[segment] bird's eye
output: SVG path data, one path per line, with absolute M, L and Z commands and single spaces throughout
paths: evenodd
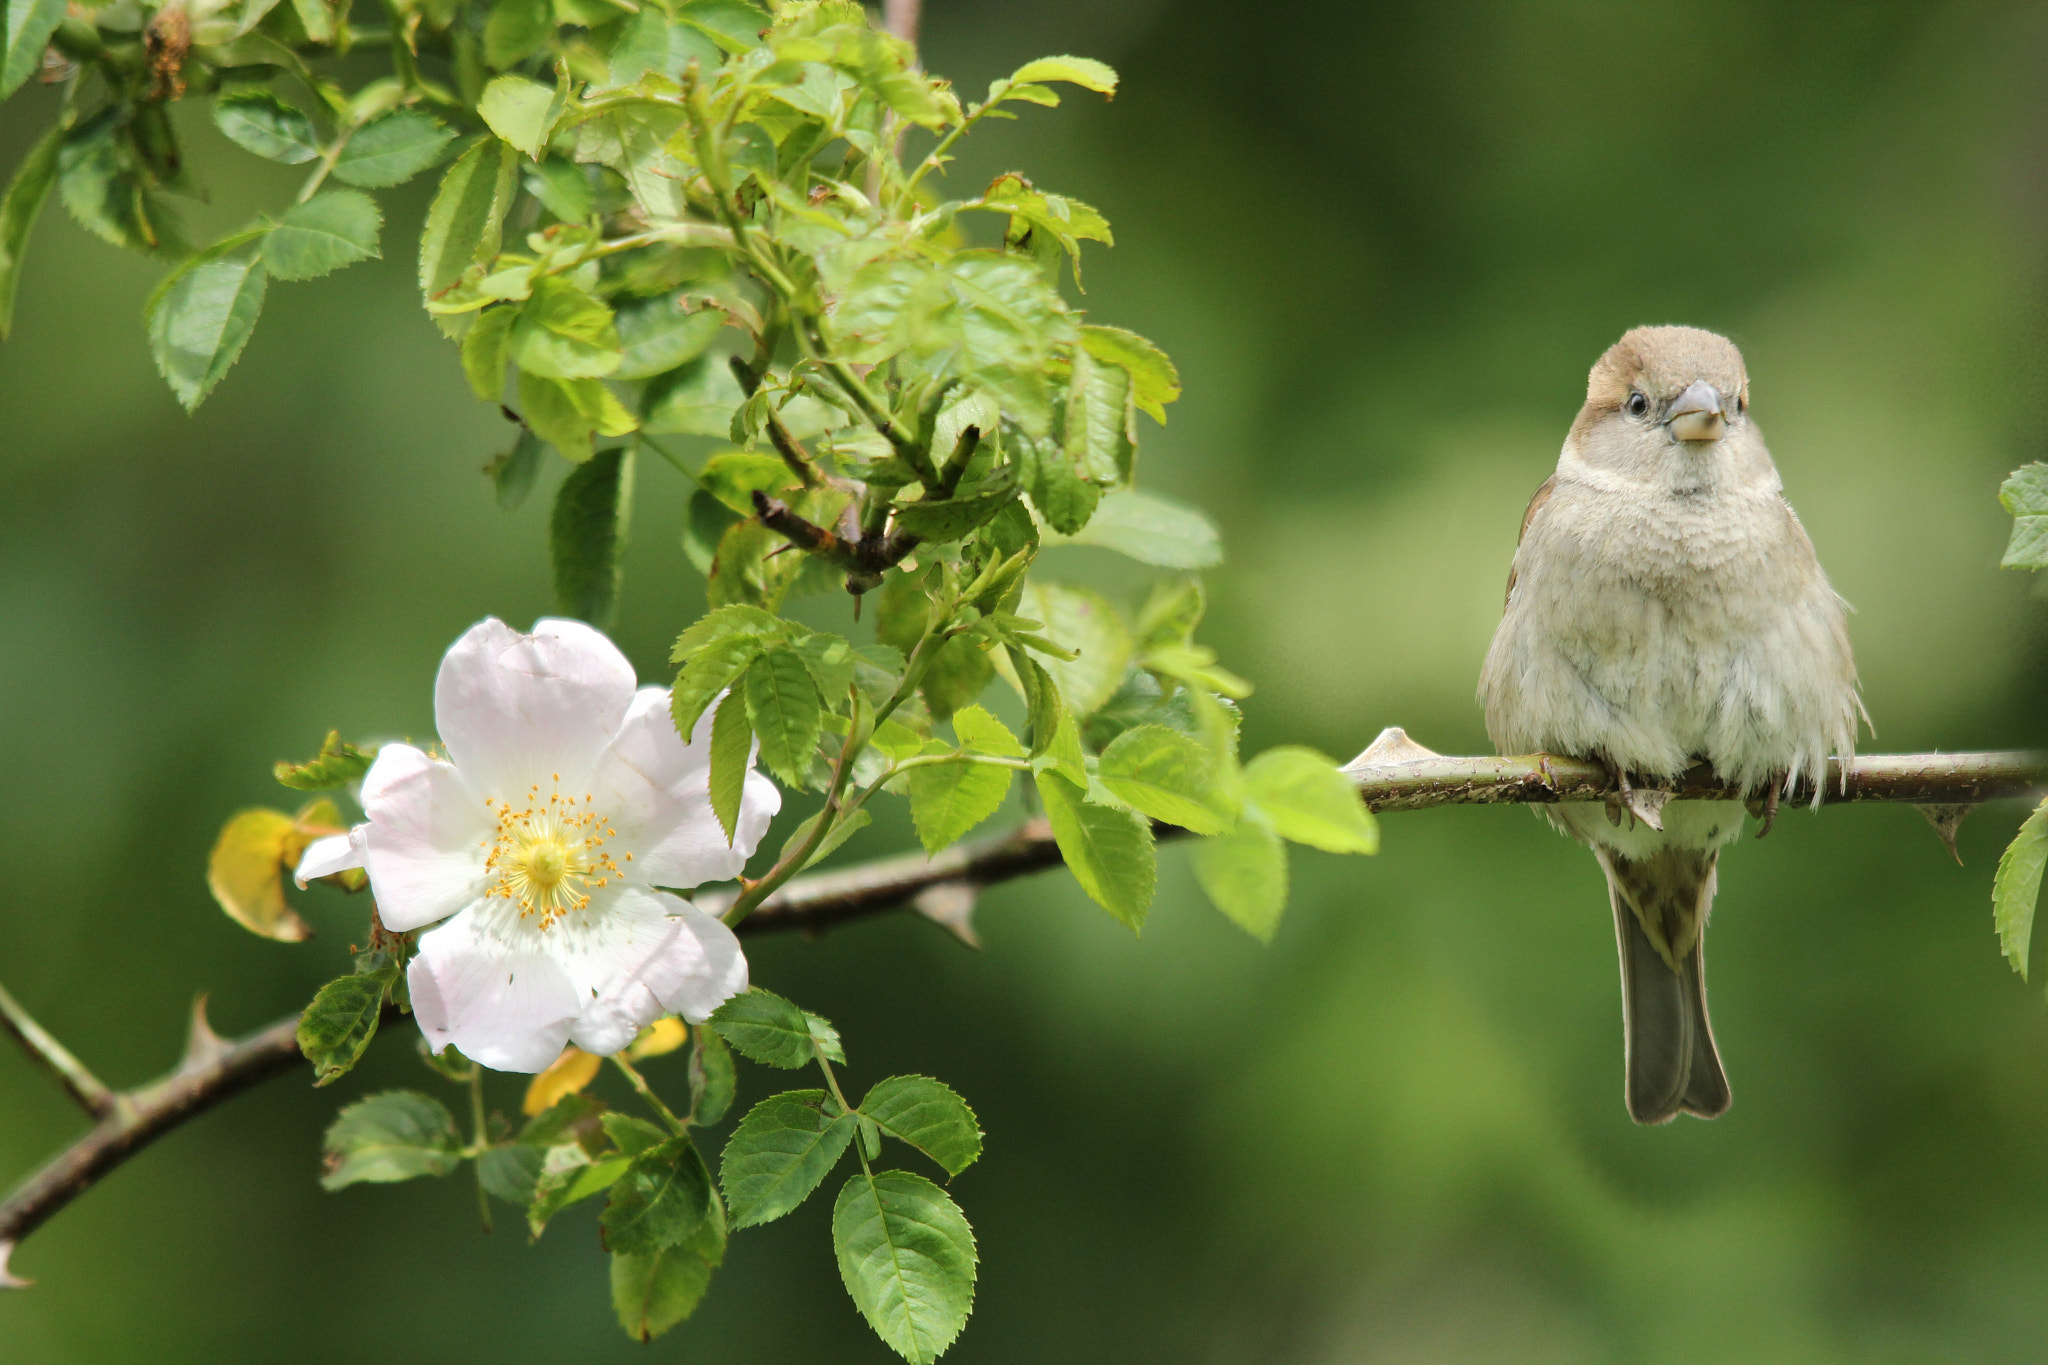
M 1646 414 L 1649 407 L 1649 403 L 1645 395 L 1639 391 L 1632 393 L 1626 404 L 1627 410 L 1633 416 L 1640 417 Z

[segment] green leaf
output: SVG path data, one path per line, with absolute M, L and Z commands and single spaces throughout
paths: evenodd
M 2048 463 L 2035 462 L 2022 467 L 2011 475 L 2000 488 L 2000 502 L 2015 519 L 2015 525 L 2001 564 L 2005 568 L 2039 569 L 2048 566 Z
M 296 790 L 315 792 L 338 789 L 358 780 L 367 772 L 378 751 L 374 748 L 366 750 L 342 741 L 338 731 L 330 729 L 316 756 L 304 763 L 296 764 L 278 760 L 273 769 L 275 779 L 286 787 Z
M 692 490 L 686 506 L 682 539 L 683 550 L 693 567 L 708 577 L 713 567 L 718 547 L 727 532 L 743 518 L 703 489 Z
M 1230 823 L 1226 799 L 1217 787 L 1214 758 L 1209 751 L 1182 734 L 1159 725 L 1140 725 L 1122 733 L 1102 753 L 1098 769 L 1099 780 L 1115 795 L 1149 817 L 1207 835 L 1220 834 Z
M 1198 883 L 1221 912 L 1261 942 L 1271 942 L 1285 905 L 1288 888 L 1288 858 L 1280 836 L 1263 821 L 1247 816 L 1228 832 L 1202 839 L 1194 849 L 1193 864 Z
M 742 1055 L 759 1064 L 791 1069 L 808 1065 L 815 1059 L 812 1031 L 804 1011 L 782 997 L 757 986 L 727 1001 L 710 1018 L 707 1024 Z
M 845 1151 L 854 1133 L 855 1117 L 836 1110 L 823 1090 L 803 1090 L 774 1095 L 753 1107 L 736 1128 L 721 1157 L 720 1182 L 736 1229 L 766 1223 L 793 1210 L 816 1189 Z
M 974 752 L 1012 758 L 1023 758 L 1026 752 L 1014 735 L 987 710 L 979 706 L 969 706 L 953 712 L 951 722 L 962 744 Z
M 651 434 L 685 434 L 723 438 L 728 435 L 734 411 L 745 398 L 728 365 L 716 355 L 704 355 L 648 382 L 643 398 L 644 428 Z
M 548 378 L 568 380 L 602 378 L 619 368 L 623 349 L 610 307 L 563 277 L 545 276 L 533 282 L 531 295 L 520 310 L 508 341 L 508 357 L 526 372 Z
M 748 636 L 729 636 L 713 641 L 690 655 L 690 661 L 679 674 L 671 693 L 671 713 L 679 734 L 688 743 L 694 742 L 699 720 L 705 709 L 720 693 L 733 685 L 750 666 L 763 648 L 761 640 Z M 734 708 L 744 716 L 746 710 L 743 696 L 734 699 Z M 747 739 L 751 742 L 751 723 L 749 719 Z
M 633 418 L 601 379 L 555 380 L 521 371 L 518 378 L 519 399 L 527 425 L 576 464 L 590 459 L 593 432 L 607 436 L 621 436 L 636 429 Z
M 147 252 L 163 244 L 168 224 L 148 189 L 148 178 L 138 159 L 135 139 L 124 105 L 112 105 L 66 131 L 58 153 L 58 190 L 67 210 L 79 224 L 111 245 Z
M 1040 661 L 1058 686 L 1065 703 L 1078 718 L 1091 714 L 1112 696 L 1122 680 L 1132 652 L 1132 642 L 1122 618 L 1106 600 L 1094 592 L 1034 582 L 1027 582 L 1018 612 L 1023 617 L 1041 622 L 1044 636 L 1079 653 L 1072 662 L 1048 657 Z
M 374 201 L 356 189 L 336 189 L 292 207 L 262 239 L 262 260 L 272 277 L 285 280 L 310 280 L 360 260 L 377 258 L 382 215 Z
M 1156 861 L 1152 832 L 1146 820 L 1130 811 L 1087 803 L 1082 788 L 1052 772 L 1040 772 L 1036 778 L 1037 788 L 1063 859 L 1084 890 L 1116 918 L 1135 931 L 1142 927 L 1155 889 Z
M 367 188 L 385 188 L 401 184 L 437 163 L 455 137 L 455 133 L 429 114 L 413 109 L 396 109 L 370 120 L 354 133 L 336 161 L 331 175 L 342 183 Z
M 1302 746 L 1277 746 L 1260 754 L 1244 767 L 1245 794 L 1282 837 L 1329 852 L 1373 854 L 1379 850 L 1377 825 L 1352 785 L 1330 758 Z
M 864 807 L 839 820 L 797 871 L 806 870 L 827 858 L 855 834 L 872 823 L 872 815 Z M 789 836 L 777 858 L 790 856 L 807 841 L 825 812 L 820 811 L 802 822 Z
M 654 298 L 631 300 L 617 307 L 616 332 L 625 353 L 613 375 L 620 380 L 643 379 L 667 372 L 705 353 L 725 325 L 724 315 L 713 308 L 686 311 L 672 294 Z M 643 10 L 643 15 L 658 14 L 658 10 Z
M 187 412 L 194 410 L 238 358 L 259 316 L 268 279 L 254 232 L 230 238 L 179 266 L 156 287 L 145 306 L 145 323 L 156 365 Z
M 828 1061 L 844 1066 L 847 1060 L 843 1048 L 840 1035 L 835 1027 L 821 1016 L 808 1011 L 803 1011 L 811 1042 L 817 1052 Z
M 598 1117 L 604 1131 L 622 1155 L 635 1157 L 660 1145 L 669 1139 L 670 1134 L 651 1122 L 616 1112 L 606 1112 Z
M 632 502 L 634 465 L 631 451 L 615 448 L 598 454 L 571 470 L 558 491 L 551 519 L 551 552 L 557 611 L 607 630 L 615 615 Z
M 2022 978 L 2027 979 L 2032 930 L 2044 872 L 2048 865 L 2048 801 L 2044 801 L 2024 822 L 2002 856 L 1995 876 L 1993 892 L 1994 920 L 2002 952 Z
M 505 511 L 514 511 L 523 504 L 537 478 L 544 444 L 529 430 L 522 427 L 512 447 L 493 459 L 487 470 L 492 479 L 499 507 Z
M 0 200 L 0 340 L 6 339 L 11 331 L 14 304 L 27 244 L 54 182 L 62 136 L 61 126 L 45 134 L 24 158 Z
M 520 314 L 518 305 L 501 305 L 486 309 L 477 315 L 462 339 L 461 352 L 465 375 L 478 399 L 487 402 L 498 402 L 504 391 L 504 371 L 511 331 Z
M 610 85 L 629 86 L 651 71 L 678 81 L 693 57 L 705 73 L 715 70 L 724 60 L 718 47 L 696 29 L 674 22 L 659 6 L 643 7 L 637 16 L 626 23 L 608 57 Z
M 66 0 L 5 0 L 5 47 L 0 53 L 0 100 L 10 96 L 39 69 L 45 49 L 66 12 Z
M 325 1135 L 321 1187 L 330 1191 L 361 1182 L 388 1183 L 429 1175 L 443 1176 L 461 1163 L 460 1142 L 451 1115 L 442 1103 L 414 1091 L 388 1091 L 365 1098 L 342 1109 Z
M 537 159 L 547 144 L 559 111 L 556 88 L 516 75 L 501 75 L 487 85 L 479 102 L 478 113 L 493 132 L 531 158 Z
M 519 1142 L 494 1145 L 478 1156 L 477 1176 L 487 1193 L 523 1211 L 532 1201 L 545 1158 L 544 1148 Z
M 1130 374 L 1118 366 L 1099 363 L 1083 348 L 1077 348 L 1072 357 L 1072 368 L 1064 414 L 1065 456 L 1080 476 L 1101 486 L 1121 485 L 1130 481 L 1135 454 L 1134 422 Z
M 697 1126 L 714 1126 L 724 1117 L 735 1097 L 737 1080 L 735 1063 L 725 1041 L 706 1026 L 698 1025 L 692 1029 L 693 1046 L 688 1069 L 691 1099 L 690 1120 Z
M 554 32 L 554 19 L 549 0 L 501 0 L 491 6 L 484 30 L 484 58 L 491 68 L 502 70 L 516 65 L 541 47 Z
M 953 499 L 910 503 L 899 508 L 896 517 L 897 528 L 928 540 L 939 541 L 956 540 L 991 520 L 1006 507 L 1016 502 L 1021 492 L 1015 487 L 1000 487 Z
M 747 707 L 742 696 L 728 694 L 715 711 L 711 734 L 709 793 L 714 812 L 731 847 L 735 839 L 746 779 L 751 762 L 753 734 Z
M 949 1176 L 957 1176 L 982 1153 L 982 1134 L 973 1111 L 957 1093 L 943 1083 L 927 1077 L 911 1075 L 887 1078 L 873 1086 L 857 1107 L 860 1113 L 885 1133 L 916 1148 L 946 1170 Z
M 1022 432 L 1013 432 L 1013 444 L 1025 488 L 1041 518 L 1055 534 L 1070 536 L 1082 531 L 1094 513 L 1102 495 L 1102 487 L 1083 478 L 1062 447 L 1049 439 L 1041 440 Z
M 512 148 L 490 137 L 479 137 L 457 158 L 444 176 L 427 214 L 422 240 L 419 279 L 423 293 L 431 299 L 449 290 L 471 266 L 496 256 L 502 240 L 502 224 L 512 200 L 516 182 L 516 157 Z
M 376 971 L 339 977 L 323 986 L 302 1014 L 296 1030 L 299 1050 L 315 1068 L 316 1086 L 326 1086 L 353 1068 L 377 1032 L 383 1004 L 400 977 L 396 965 Z
M 795 644 L 796 651 L 810 673 L 829 709 L 843 704 L 853 685 L 855 676 L 854 654 L 850 642 L 840 636 L 824 632 L 809 633 Z
M 767 650 L 751 664 L 746 675 L 745 702 L 754 733 L 760 739 L 760 761 L 789 787 L 803 787 L 819 740 L 821 725 L 821 703 L 817 688 L 801 657 L 792 649 L 778 645 Z
M 242 89 L 222 94 L 213 106 L 214 121 L 221 132 L 240 147 L 259 156 L 286 164 L 302 164 L 314 160 L 321 152 L 316 128 L 308 115 L 265 89 Z
M 1163 424 L 1165 420 L 1164 405 L 1177 399 L 1182 391 L 1177 371 L 1163 351 L 1144 337 L 1120 328 L 1090 325 L 1082 328 L 1081 341 L 1086 351 L 1096 359 L 1121 366 L 1131 375 L 1133 401 L 1136 407 Z
M 585 1148 L 577 1142 L 551 1146 L 546 1152 L 540 1173 L 535 1182 L 533 1198 L 526 1215 L 531 1236 L 538 1238 L 552 1217 L 568 1206 L 607 1191 L 624 1176 L 631 1164 L 631 1158 L 621 1157 L 594 1162 Z
M 933 1182 L 908 1172 L 890 1171 L 875 1175 L 859 1172 L 843 1187 L 833 1210 L 833 1241 L 842 1279 L 857 1307 L 882 1340 L 914 1365 L 935 1361 L 957 1337 L 971 1310 L 977 1269 L 977 1253 L 971 1229 L 957 1205 Z
M 334 16 L 326 0 L 292 0 L 292 6 L 309 40 L 314 43 L 323 45 L 331 43 L 334 37 Z
M 927 853 L 936 853 L 964 835 L 999 810 L 1010 788 L 1012 769 L 964 760 L 915 768 L 907 776 L 914 826 Z
M 1018 83 L 1038 83 L 1054 80 L 1076 84 L 1095 92 L 1114 96 L 1118 82 L 1117 73 L 1106 64 L 1089 58 L 1069 56 L 1051 56 L 1029 62 L 1012 74 L 1010 81 Z
M 634 1156 L 623 1175 L 613 1185 L 600 1222 L 605 1249 L 616 1254 L 646 1254 L 685 1243 L 700 1229 L 712 1211 L 713 1197 L 709 1173 L 692 1140 L 679 1135 Z
M 1087 524 L 1072 536 L 1048 542 L 1095 546 L 1115 551 L 1143 563 L 1173 569 L 1202 569 L 1222 563 L 1220 536 L 1213 523 L 1202 512 L 1131 488 L 1104 496 Z
M 957 709 L 972 702 L 982 694 L 993 673 L 993 662 L 988 653 L 988 642 L 980 636 L 962 635 L 949 640 L 933 656 L 920 682 L 920 691 L 934 719 L 946 719 Z
M 713 1271 L 722 1263 L 726 1242 L 725 1218 L 714 1199 L 710 1212 L 697 1231 L 682 1244 L 643 1254 L 614 1254 L 611 1264 L 611 1290 L 614 1309 L 624 1330 L 637 1340 L 648 1342 L 689 1316 L 705 1294 Z
M 797 477 L 779 457 L 758 452 L 730 451 L 711 456 L 699 472 L 698 479 L 704 490 L 744 517 L 753 516 L 752 493 L 758 491 L 773 494 L 785 494 L 800 485 Z

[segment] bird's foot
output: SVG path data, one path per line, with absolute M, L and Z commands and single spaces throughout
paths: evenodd
M 1771 832 L 1778 813 L 1783 784 L 1782 779 L 1775 778 L 1767 784 L 1762 797 L 1748 803 L 1751 814 L 1760 819 L 1761 825 L 1755 837 L 1760 840 Z
M 1671 797 L 1671 792 L 1656 788 L 1639 788 L 1630 783 L 1627 772 L 1611 760 L 1601 760 L 1607 768 L 1615 787 L 1606 798 L 1607 814 L 1611 824 L 1617 827 L 1621 825 L 1624 811 L 1630 817 L 1631 825 L 1638 820 L 1653 830 L 1662 832 L 1661 810 Z

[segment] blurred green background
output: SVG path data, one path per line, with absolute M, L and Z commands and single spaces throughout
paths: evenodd
M 1157 338 L 1179 361 L 1188 394 L 1145 447 L 1144 481 L 1212 511 L 1227 534 L 1207 637 L 1252 680 L 1247 743 L 1308 742 L 1342 759 L 1393 722 L 1444 753 L 1486 749 L 1473 689 L 1525 499 L 1550 468 L 1594 357 L 1630 324 L 1687 321 L 1735 336 L 1791 497 L 1846 597 L 1880 750 L 2009 746 L 2048 739 L 2048 631 L 2027 583 L 2000 571 L 1999 479 L 2043 450 L 2043 274 L 2048 237 L 2048 15 L 2039 4 L 1232 4 L 1219 0 L 927 0 L 927 61 L 967 90 L 1043 51 L 1095 54 L 1121 68 L 1123 93 L 994 127 L 954 173 L 963 184 L 1014 166 L 1107 212 L 1120 246 L 1089 257 L 1087 307 Z M 1297 854 L 1293 902 L 1275 945 L 1263 950 L 1204 905 L 1177 849 L 1141 941 L 1052 875 L 990 892 L 978 954 L 908 916 L 750 948 L 756 978 L 838 1022 L 859 1084 L 902 1070 L 943 1076 L 980 1109 L 989 1153 L 953 1187 L 980 1236 L 982 1287 L 957 1362 L 2003 1361 L 2034 1356 L 2048 1328 L 2048 1009 L 1999 959 L 1987 909 L 1990 872 L 2018 814 L 2007 804 L 1965 826 L 1958 869 L 1910 810 L 1799 812 L 1725 860 L 1713 948 L 1714 1012 L 1738 1101 L 1724 1120 L 1639 1131 L 1624 1117 L 1612 927 L 1593 860 L 1513 808 L 1391 815 L 1377 860 Z M 231 809 L 282 800 L 267 771 L 324 733 L 425 735 L 439 651 L 485 613 L 524 624 L 548 608 L 544 496 L 505 516 L 477 471 L 507 437 L 417 306 L 410 251 L 428 187 L 388 195 L 387 260 L 308 285 L 276 285 L 246 357 L 195 419 L 182 416 L 148 363 L 138 313 L 161 266 L 92 242 L 53 204 L 32 250 L 13 341 L 0 352 L 0 980 L 118 1085 L 167 1067 L 195 990 L 228 1032 L 291 1010 L 343 964 L 360 906 L 323 891 L 300 898 L 321 937 L 296 949 L 253 939 L 213 909 L 201 880 L 207 846 Z M 648 1348 L 620 1336 L 588 1208 L 531 1246 L 509 1220 L 482 1236 L 467 1179 L 321 1194 L 317 1141 L 337 1103 L 385 1085 L 436 1085 L 395 1036 L 333 1092 L 277 1080 L 170 1136 L 23 1244 L 14 1268 L 42 1283 L 0 1298 L 0 1357 L 10 1361 L 888 1361 L 837 1283 L 824 1200 L 739 1239 L 698 1317 Z M 644 467 L 619 639 L 648 677 L 703 598 L 677 544 L 682 488 Z M 46 1078 L 0 1047 L 0 1181 L 28 1171 L 82 1126 Z M 213 203 L 192 213 L 202 231 L 283 201 L 296 177 L 232 152 L 193 106 L 180 112 Z M 0 109 L 0 164 L 12 166 L 55 105 L 39 88 Z M 1078 550 L 1048 567 L 1137 595 L 1145 580 Z M 906 845 L 894 819 L 854 852 Z M 746 1071 L 744 1103 L 775 1082 Z

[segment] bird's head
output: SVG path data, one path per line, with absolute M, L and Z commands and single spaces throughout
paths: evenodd
M 1717 476 L 1768 458 L 1749 418 L 1747 373 L 1739 349 L 1719 334 L 1689 327 L 1662 326 L 1633 328 L 1603 354 L 1590 373 L 1586 403 L 1573 426 L 1571 444 L 1586 464 L 1629 476 L 1686 486 L 1715 481 Z

